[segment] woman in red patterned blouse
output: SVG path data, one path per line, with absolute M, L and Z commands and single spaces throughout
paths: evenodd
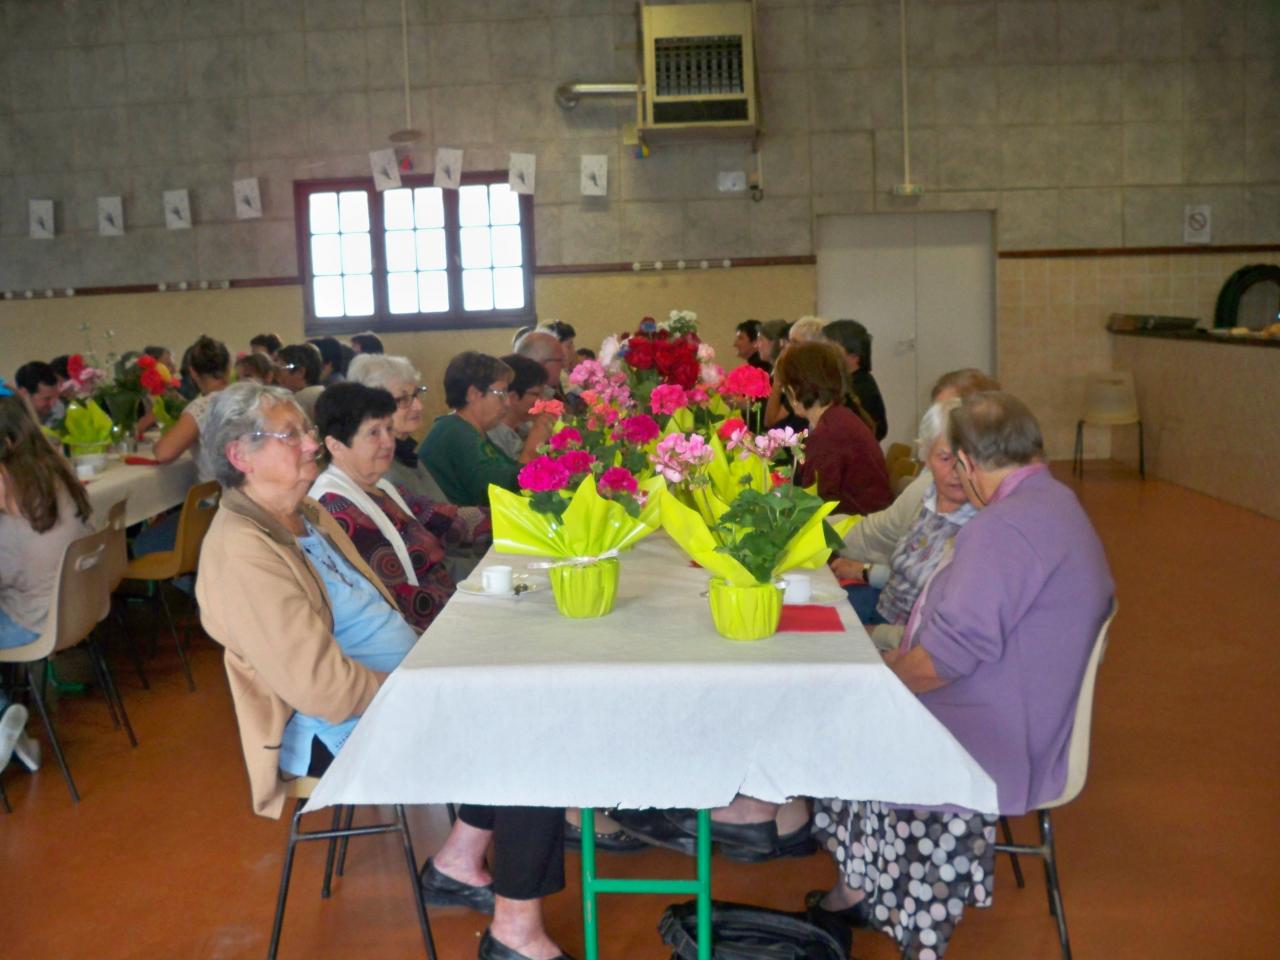
M 811 426 L 804 445 L 804 462 L 794 477 L 797 483 L 807 487 L 817 482 L 819 495 L 825 499 L 839 501 L 839 512 L 864 515 L 884 509 L 892 502 L 893 496 L 884 455 L 871 430 L 861 418 L 842 404 L 846 389 L 844 359 L 830 343 L 810 342 L 791 345 L 781 356 L 775 368 L 775 377 L 796 412 L 807 419 Z
M 491 537 L 491 528 L 485 512 L 435 502 L 408 493 L 385 478 L 394 456 L 395 438 L 391 423 L 397 404 L 388 391 L 345 381 L 324 390 L 316 404 L 316 422 L 331 463 L 315 482 L 309 493 L 338 521 L 372 570 L 391 591 L 405 620 L 416 629 L 425 630 L 454 593 L 455 585 L 445 563 L 445 545 L 464 544 Z

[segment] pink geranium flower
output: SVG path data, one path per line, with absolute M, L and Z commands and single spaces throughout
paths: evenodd
M 700 435 L 672 433 L 663 438 L 649 458 L 656 471 L 671 483 L 680 483 L 696 473 L 714 458 L 714 451 Z
M 589 451 L 581 450 L 568 450 L 556 458 L 554 462 L 565 470 L 571 476 L 589 472 L 596 459 Z
M 661 384 L 653 389 L 650 399 L 651 410 L 655 413 L 661 415 L 669 415 L 686 406 L 688 402 L 688 398 L 683 387 L 676 384 Z
M 530 408 L 530 414 L 534 416 L 542 414 L 549 414 L 557 418 L 561 417 L 564 412 L 564 402 L 554 399 L 537 400 Z
M 570 481 L 570 472 L 566 466 L 547 456 L 539 456 L 524 466 L 519 472 L 518 481 L 523 489 L 536 493 L 564 489 Z
M 558 451 L 562 451 L 567 449 L 572 446 L 581 446 L 583 439 L 579 431 L 569 426 L 550 437 L 549 444 L 552 449 Z
M 767 398 L 773 389 L 769 375 L 762 370 L 747 364 L 735 368 L 725 377 L 721 384 L 721 391 L 730 395 L 758 399 Z
M 635 476 L 629 471 L 621 467 L 611 467 L 601 475 L 598 485 L 599 491 L 604 495 L 617 493 L 636 494 L 638 486 Z
M 661 431 L 657 422 L 647 415 L 639 414 L 624 419 L 619 423 L 614 435 L 615 439 L 639 446 L 643 446 L 658 437 Z

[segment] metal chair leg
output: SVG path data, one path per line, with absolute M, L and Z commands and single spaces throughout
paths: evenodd
M 1084 421 L 1080 420 L 1077 424 L 1073 457 L 1072 474 L 1083 477 L 1083 429 Z
M 1021 868 L 1018 854 L 1015 852 L 1010 852 L 1012 867 L 1017 885 L 1020 889 L 1025 887 L 1025 880 Z M 1000 820 L 1000 826 L 1005 843 L 1012 845 L 1014 840 L 1009 822 L 1007 817 L 1001 815 Z
M 331 891 L 331 881 L 333 874 L 336 850 L 338 839 L 335 835 L 328 839 L 324 875 L 321 894 L 322 899 L 329 899 Z M 342 805 L 333 807 L 330 830 L 335 833 L 339 829 L 343 810 Z
M 1056 853 L 1049 810 L 1041 810 L 1039 814 L 1041 841 L 1044 852 L 1046 878 L 1051 911 L 1057 922 L 1063 960 L 1071 960 L 1071 951 L 1056 863 Z
M 81 800 L 79 794 L 47 710 L 42 688 L 45 660 L 27 664 L 28 683 L 33 699 L 40 714 L 57 760 L 74 802 L 77 803 Z
M 183 670 L 185 674 L 190 692 L 194 692 L 196 687 L 182 638 L 178 632 L 163 589 L 163 583 L 157 583 L 157 592 L 160 598 L 172 633 Z
M 450 821 L 451 827 L 457 822 L 457 812 L 456 805 L 452 803 L 446 803 L 446 810 Z
M 1144 440 L 1143 425 L 1141 419 L 1137 423 L 1139 446 L 1139 466 L 1140 478 L 1145 479 L 1145 461 Z
M 340 842 L 338 859 L 336 868 L 336 872 L 339 877 L 344 876 L 345 864 L 349 841 L 349 837 L 344 836 Z M 341 829 L 347 830 L 351 829 L 354 816 L 354 805 L 347 805 L 345 815 Z
M 438 960 L 427 914 L 419 877 L 418 867 L 408 827 L 404 806 L 396 804 L 395 809 L 397 826 L 402 838 L 408 872 L 413 892 L 413 898 L 422 936 L 427 952 L 428 960 Z
M 141 653 L 133 636 L 129 629 L 122 607 L 112 603 L 112 615 L 123 636 L 125 645 L 140 683 L 143 689 L 149 689 L 150 685 L 144 669 Z
M 116 706 L 114 698 L 110 694 L 107 683 L 102 670 L 101 654 L 96 648 L 91 635 L 86 642 L 95 676 L 96 682 L 102 692 L 110 713 L 114 729 L 119 730 L 121 726 L 120 718 Z
M 299 799 L 296 803 L 291 822 L 285 857 L 282 867 L 281 879 L 267 960 L 276 960 L 281 935 L 287 897 L 296 846 L 298 840 L 299 824 L 305 800 Z
M 6 814 L 11 814 L 13 811 L 6 793 L 4 789 L 2 781 L 0 781 L 0 804 L 2 804 Z
M 89 643 L 91 653 L 98 662 L 105 694 L 109 705 L 114 701 L 112 712 L 114 717 L 117 709 L 132 747 L 136 748 L 139 745 L 121 696 L 115 682 L 108 663 L 99 644 L 94 638 L 90 636 Z

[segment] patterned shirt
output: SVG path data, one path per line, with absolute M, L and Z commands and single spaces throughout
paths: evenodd
M 891 554 L 890 561 L 891 574 L 881 593 L 875 610 L 888 624 L 905 624 L 922 589 L 932 575 L 948 544 L 964 524 L 977 513 L 968 502 L 947 514 L 938 513 L 936 507 L 936 490 L 931 487 L 917 515 Z

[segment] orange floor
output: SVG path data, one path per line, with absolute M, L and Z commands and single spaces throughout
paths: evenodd
M 1056 816 L 1068 920 L 1077 957 L 1247 958 L 1280 956 L 1280 840 L 1270 821 L 1280 804 L 1280 523 L 1158 481 L 1143 482 L 1117 467 L 1096 463 L 1079 490 L 1106 544 L 1119 588 L 1121 610 L 1099 681 L 1092 769 L 1084 795 Z M 55 719 L 84 797 L 74 807 L 52 761 L 33 777 L 11 765 L 3 779 L 15 812 L 0 819 L 0 956 L 20 959 L 264 957 L 286 826 L 252 816 L 228 692 L 215 645 L 198 640 L 193 653 L 199 691 L 189 695 L 167 642 L 149 665 L 154 685 L 144 692 L 122 657 L 114 662 L 141 745 L 134 751 L 112 726 L 99 696 L 62 698 Z M 318 898 L 322 852 L 314 847 L 300 854 L 283 940 L 282 957 L 411 958 L 422 955 L 398 852 L 386 838 L 353 843 L 350 867 L 328 902 Z M 1059 952 L 1038 868 L 1019 892 L 1002 857 L 993 909 L 969 912 L 952 942 L 952 960 L 1054 960 Z M 821 856 L 749 866 L 716 860 L 716 896 L 794 909 L 806 890 L 832 882 L 831 862 Z M 603 901 L 604 958 L 665 958 L 655 927 L 668 897 L 614 898 Z M 484 918 L 456 910 L 432 912 L 441 960 L 472 958 Z M 548 927 L 566 948 L 581 956 L 581 915 L 575 882 L 548 903 Z M 675 854 L 656 851 L 604 859 L 604 869 L 634 875 L 671 873 L 691 863 Z M 413 813 L 419 855 L 425 857 L 447 824 L 440 809 Z M 897 956 L 888 939 L 867 933 L 855 943 L 855 955 L 868 960 Z

